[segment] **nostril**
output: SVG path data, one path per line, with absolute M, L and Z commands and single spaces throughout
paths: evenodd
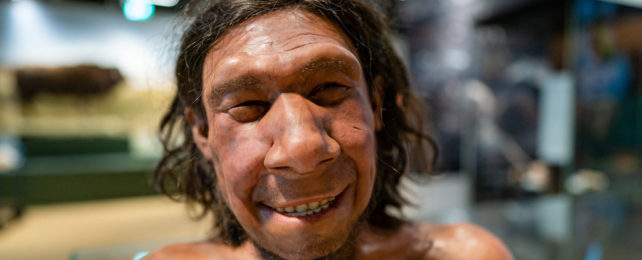
M 278 167 L 271 167 L 275 170 L 282 170 L 280 171 L 284 170 L 288 170 L 290 168 L 286 166 L 280 166 Z

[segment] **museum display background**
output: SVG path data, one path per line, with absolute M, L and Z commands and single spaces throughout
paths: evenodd
M 446 223 L 465 221 L 479 224 L 499 236 L 518 259 L 642 259 L 642 174 L 642 1 L 465 0 L 379 0 L 394 27 L 396 48 L 410 69 L 412 81 L 426 104 L 431 132 L 441 148 L 437 168 L 431 177 L 403 181 L 407 196 L 419 206 L 403 209 L 413 219 Z M 186 1 L 44 0 L 0 1 L 0 259 L 131 259 L 137 254 L 171 242 L 201 239 L 207 235 L 208 219 L 192 223 L 184 206 L 157 195 L 149 178 L 162 149 L 157 140 L 157 125 L 173 94 L 173 59 L 181 27 L 180 8 Z M 142 9 L 127 9 L 142 3 Z

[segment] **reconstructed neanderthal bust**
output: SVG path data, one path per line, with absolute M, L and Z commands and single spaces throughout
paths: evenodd
M 393 50 L 383 15 L 366 3 L 354 0 L 242 0 L 238 1 L 215 1 L 193 5 L 190 11 L 198 13 L 184 32 L 176 67 L 177 93 L 161 125 L 161 137 L 166 151 L 155 173 L 155 184 L 160 191 L 198 205 L 214 215 L 213 234 L 209 240 L 167 246 L 150 254 L 147 258 L 229 259 L 511 259 L 510 254 L 499 240 L 483 229 L 470 224 L 438 225 L 409 221 L 389 213 L 406 204 L 398 189 L 399 180 L 407 172 L 408 154 L 429 155 L 422 143 L 433 144 L 422 130 L 420 109 L 415 107 L 405 67 Z M 435 158 L 424 157 L 423 161 L 428 162 Z

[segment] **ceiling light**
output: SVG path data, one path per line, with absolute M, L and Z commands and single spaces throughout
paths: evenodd
M 125 0 L 123 4 L 123 13 L 126 19 L 133 21 L 144 21 L 148 20 L 154 15 L 155 7 L 150 0 Z

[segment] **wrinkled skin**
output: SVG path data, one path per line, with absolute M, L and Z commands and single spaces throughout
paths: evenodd
M 302 10 L 290 9 L 264 15 L 236 26 L 217 43 L 207 55 L 203 73 L 203 100 L 207 116 L 201 119 L 188 109 L 185 115 L 193 126 L 194 140 L 204 156 L 213 163 L 219 182 L 218 187 L 226 202 L 251 240 L 236 248 L 211 242 L 202 242 L 173 245 L 155 252 L 149 258 L 261 259 L 258 246 L 286 259 L 312 259 L 330 254 L 347 244 L 354 245 L 350 258 L 361 259 L 430 259 L 434 258 L 461 259 L 449 252 L 463 252 L 462 248 L 469 248 L 479 256 L 485 249 L 495 260 L 511 256 L 496 238 L 479 228 L 469 225 L 442 227 L 425 224 L 410 223 L 395 231 L 381 231 L 358 221 L 370 201 L 376 170 L 376 146 L 375 135 L 381 124 L 376 112 L 381 106 L 379 93 L 369 93 L 359 60 L 349 39 L 339 28 L 322 18 Z M 278 213 L 275 209 L 331 198 L 337 197 L 331 208 L 313 217 L 301 218 Z M 205 119 L 208 125 L 207 133 L 203 126 Z

